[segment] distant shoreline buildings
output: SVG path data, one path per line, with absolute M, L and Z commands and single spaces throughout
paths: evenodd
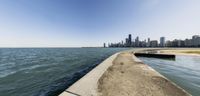
M 146 41 L 146 39 L 142 41 L 140 41 L 138 36 L 134 39 L 132 39 L 132 35 L 130 33 L 127 38 L 126 38 L 124 43 L 123 39 L 121 42 L 115 43 L 110 43 L 109 42 L 108 47 L 200 47 L 200 36 L 198 35 L 191 36 L 193 37 L 190 39 L 181 40 L 179 39 L 175 39 L 171 41 L 169 40 L 167 40 L 167 42 L 165 37 L 160 37 L 160 41 L 158 43 L 158 40 L 151 40 L 149 37 Z M 106 45 L 104 42 L 104 47 L 106 47 Z

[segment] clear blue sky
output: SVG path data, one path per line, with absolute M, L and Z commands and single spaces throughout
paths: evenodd
M 142 39 L 146 39 L 148 36 L 152 39 L 159 39 L 159 37 L 164 36 L 168 39 L 180 39 L 189 38 L 193 35 L 196 34 L 200 35 L 200 0 L 0 0 L 0 47 L 69 47 L 92 46 L 102 46 L 104 42 L 117 42 L 123 40 L 128 34 L 132 34 L 134 39 L 137 35 Z

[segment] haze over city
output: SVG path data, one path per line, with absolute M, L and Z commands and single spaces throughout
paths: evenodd
M 164 36 L 167 40 L 180 39 L 190 38 L 194 35 L 200 35 L 200 18 L 200 1 L 198 0 L 1 0 L 0 3 L 0 47 L 71 47 L 94 46 L 101 46 L 105 42 L 117 42 L 124 39 L 128 34 L 132 34 L 132 38 L 136 38 L 138 35 L 142 41 L 143 40 L 149 37 L 154 40 L 159 40 L 160 37 Z

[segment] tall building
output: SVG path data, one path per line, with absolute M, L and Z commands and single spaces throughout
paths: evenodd
M 147 47 L 150 47 L 150 38 L 148 38 L 147 45 Z
M 195 48 L 196 47 L 200 46 L 200 36 L 199 35 L 196 35 L 192 36 L 192 44 Z
M 167 42 L 166 40 L 166 47 L 172 47 L 172 42 L 168 40 Z
M 185 47 L 185 41 L 183 40 L 179 40 L 178 43 L 178 47 Z
M 185 44 L 183 44 L 187 47 L 191 47 L 192 45 L 192 40 L 190 39 L 185 39 L 184 42 L 185 40 Z
M 176 39 L 172 41 L 172 47 L 179 47 L 179 43 L 178 45 L 179 41 L 180 40 Z
M 165 37 L 160 37 L 160 47 L 165 47 Z
M 128 47 L 128 38 L 126 38 L 125 41 L 125 47 Z
M 137 36 L 135 40 L 135 47 L 139 47 L 139 37 Z
M 132 37 L 130 33 L 128 36 L 128 47 L 131 47 L 132 41 Z
M 106 43 L 104 43 L 104 48 L 106 48 Z
M 147 45 L 146 40 L 145 40 L 141 42 L 141 47 L 146 47 Z

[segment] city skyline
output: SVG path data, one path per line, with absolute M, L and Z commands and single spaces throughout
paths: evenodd
M 198 34 L 199 35 L 194 35 L 189 38 L 181 39 L 177 39 L 169 40 L 165 38 L 167 37 L 161 36 L 159 40 L 153 39 L 152 40 L 149 36 L 147 39 L 142 39 L 144 40 L 139 39 L 139 36 L 137 36 L 134 38 L 133 39 L 131 34 L 128 34 L 128 37 L 124 39 L 126 40 L 122 40 L 119 42 L 114 42 L 116 43 L 110 42 L 109 42 L 107 47 L 200 47 L 200 35 Z M 106 47 L 106 43 L 104 43 L 104 47 Z
M 0 47 L 92 47 L 101 46 L 105 42 L 115 42 L 123 39 L 126 35 L 130 33 L 134 36 L 138 36 L 142 39 L 146 39 L 144 38 L 149 37 L 159 40 L 160 36 L 166 36 L 169 40 L 178 39 L 183 39 L 191 36 L 194 34 L 200 34 L 200 18 L 200 1 L 198 0 L 0 0 L 0 13 L 1 11 L 0 20 Z

